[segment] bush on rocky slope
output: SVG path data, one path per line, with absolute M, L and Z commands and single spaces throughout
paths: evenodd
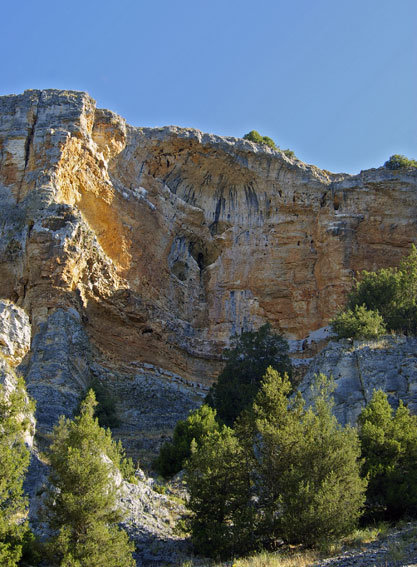
M 339 338 L 352 338 L 356 339 L 365 338 L 376 338 L 386 333 L 386 327 L 382 318 L 377 311 L 368 310 L 364 305 L 359 306 L 357 305 L 352 309 L 348 309 L 338 314 L 332 321 L 332 328 Z
M 394 154 L 384 163 L 384 167 L 389 169 L 394 170 L 405 168 L 411 168 L 409 167 L 417 168 L 417 160 L 407 158 L 406 156 L 399 154 Z
M 354 338 L 376 336 L 384 332 L 384 325 L 388 331 L 410 334 L 417 334 L 417 248 L 413 245 L 410 254 L 402 260 L 398 268 L 384 268 L 374 272 L 363 271 L 348 297 L 346 308 L 333 319 L 332 324 L 339 337 L 350 337 Z

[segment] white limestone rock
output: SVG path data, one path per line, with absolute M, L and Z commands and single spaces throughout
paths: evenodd
M 9 301 L 4 300 L 0 300 L 0 351 L 12 367 L 17 366 L 30 348 L 31 332 L 31 328 L 29 318 L 23 309 L 18 307 Z

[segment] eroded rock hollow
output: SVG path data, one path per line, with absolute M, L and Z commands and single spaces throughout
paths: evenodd
M 356 175 L 332 174 L 271 149 L 237 138 L 226 138 L 178 127 L 135 128 L 108 110 L 100 110 L 86 93 L 53 90 L 33 91 L 0 98 L 0 297 L 11 300 L 28 313 L 32 329 L 32 349 L 22 366 L 30 391 L 38 400 L 38 429 L 47 433 L 59 413 L 70 412 L 93 377 L 104 381 L 118 393 L 124 415 L 122 435 L 133 448 L 142 447 L 137 427 L 160 434 L 197 403 L 199 385 L 207 386 L 221 369 L 221 353 L 231 334 L 256 327 L 267 321 L 287 338 L 300 340 L 326 325 L 342 303 L 357 270 L 397 265 L 416 239 L 417 174 L 410 171 L 368 170 Z

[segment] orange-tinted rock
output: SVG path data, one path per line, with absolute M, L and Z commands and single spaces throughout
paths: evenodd
M 98 110 L 87 94 L 65 91 L 26 91 L 23 95 L 0 98 L 0 199 L 2 223 L 0 255 L 0 295 L 14 300 L 29 312 L 35 330 L 57 307 L 73 307 L 81 314 L 90 339 L 112 365 L 141 361 L 170 370 L 193 381 L 207 383 L 220 371 L 220 354 L 231 334 L 269 322 L 288 338 L 300 339 L 326 324 L 343 303 L 356 271 L 396 265 L 417 239 L 416 210 L 417 175 L 415 170 L 392 171 L 381 168 L 354 175 L 331 174 L 267 148 L 241 139 L 216 137 L 193 130 L 173 127 L 157 129 L 132 128 L 113 112 Z

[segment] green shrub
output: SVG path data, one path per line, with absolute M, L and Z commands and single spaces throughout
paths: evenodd
M 291 374 L 291 364 L 288 354 L 288 342 L 278 334 L 273 333 L 269 324 L 265 324 L 256 331 L 248 331 L 233 337 L 231 343 L 231 349 L 225 351 L 226 363 L 216 382 L 211 388 L 206 400 L 209 405 L 215 408 L 219 419 L 231 427 L 235 420 L 243 410 L 250 408 L 257 393 L 267 368 L 271 366 L 279 372 Z
M 381 315 L 376 311 L 369 310 L 363 305 L 360 306 L 356 305 L 353 309 L 349 309 L 338 314 L 331 322 L 332 328 L 339 338 L 352 338 L 356 339 L 365 338 L 375 338 L 386 333 L 386 328 Z
M 268 145 L 270 147 L 275 150 L 281 150 L 270 137 L 266 136 L 261 136 L 257 131 L 253 130 L 243 136 L 243 139 L 251 141 L 258 144 Z M 281 151 L 289 158 L 294 158 L 295 154 L 293 150 L 287 149 Z
M 417 160 L 407 158 L 406 156 L 398 154 L 390 156 L 389 160 L 384 163 L 384 167 L 389 169 L 394 170 L 405 168 L 417 168 Z
M 260 144 L 266 145 L 270 147 L 275 150 L 277 147 L 275 143 L 270 137 L 266 136 L 261 136 L 257 131 L 253 130 L 243 136 L 243 139 L 251 141 L 255 143 Z
M 369 404 L 362 411 L 358 419 L 359 433 L 364 460 L 363 473 L 369 480 L 366 505 L 366 520 L 396 520 L 404 516 L 417 517 L 417 417 L 411 415 L 408 409 L 400 402 L 398 409 L 394 412 L 389 403 L 386 394 L 380 390 L 375 391 Z
M 332 323 L 336 331 L 340 329 L 340 336 L 360 336 L 356 334 L 348 335 L 348 328 L 353 333 L 360 332 L 362 322 L 366 327 L 369 323 L 369 330 L 375 325 L 375 331 L 383 332 L 382 327 L 378 322 L 375 312 L 380 315 L 387 330 L 412 334 L 417 333 L 417 248 L 413 245 L 410 254 L 401 261 L 398 268 L 384 268 L 374 272 L 363 271 L 348 297 L 345 314 L 339 314 Z
M 174 430 L 172 442 L 167 442 L 161 447 L 159 455 L 153 464 L 154 468 L 161 476 L 166 477 L 172 476 L 182 470 L 185 460 L 191 455 L 191 444 L 194 439 L 198 445 L 202 438 L 210 432 L 217 431 L 219 426 L 216 420 L 216 411 L 206 404 L 190 413 L 186 420 L 182 420 L 177 423 Z

